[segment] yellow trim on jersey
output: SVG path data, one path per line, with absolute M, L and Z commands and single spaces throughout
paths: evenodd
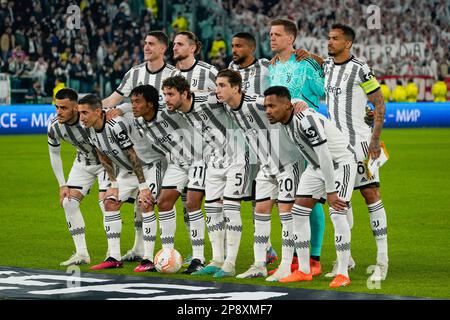
M 369 80 L 361 83 L 360 84 L 361 87 L 367 95 L 369 93 L 379 88 L 380 86 L 376 78 L 374 77 Z

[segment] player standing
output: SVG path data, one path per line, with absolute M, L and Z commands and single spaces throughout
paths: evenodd
M 355 189 L 359 189 L 365 200 L 369 212 L 372 231 L 376 241 L 377 249 L 376 269 L 370 278 L 373 281 L 385 280 L 388 270 L 387 218 L 379 190 L 379 174 L 378 170 L 372 178 L 368 177 L 363 162 L 369 155 L 373 159 L 378 158 L 381 152 L 380 137 L 384 121 L 385 107 L 383 96 L 378 82 L 366 62 L 353 56 L 350 51 L 355 38 L 355 32 L 351 27 L 340 24 L 334 24 L 329 32 L 328 39 L 328 50 L 330 57 L 325 59 L 312 55 L 319 63 L 323 63 L 323 67 L 325 75 L 326 99 L 329 117 L 336 125 L 342 131 L 349 137 L 350 143 L 356 151 L 358 163 L 358 169 L 355 184 Z M 373 131 L 365 121 L 367 100 L 375 106 Z M 334 269 L 328 276 L 335 276 L 335 267 Z M 349 219 L 350 227 L 353 223 L 353 219 Z M 351 209 L 349 215 L 353 217 Z

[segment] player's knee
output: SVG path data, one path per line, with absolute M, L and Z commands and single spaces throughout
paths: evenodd
M 186 209 L 189 213 L 190 212 L 196 211 L 201 209 L 201 200 L 200 202 L 195 199 L 188 198 L 186 201 Z
M 62 204 L 64 209 L 67 210 L 75 209 L 79 208 L 80 203 L 79 202 L 78 200 L 72 198 L 72 199 L 69 200 L 66 196 L 66 198 L 64 198 Z
M 116 211 L 120 208 L 120 204 L 117 202 L 110 199 L 106 199 L 104 202 L 104 205 L 105 211 Z
M 361 189 L 361 193 L 363 196 L 367 205 L 368 204 L 374 203 L 380 200 L 380 193 L 378 188 L 374 187 L 375 188 L 367 188 Z
M 158 210 L 161 211 L 167 211 L 172 210 L 173 206 L 173 203 L 170 202 L 168 198 L 161 194 L 157 200 Z

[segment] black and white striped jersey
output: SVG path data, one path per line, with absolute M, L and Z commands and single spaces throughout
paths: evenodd
M 182 114 L 196 131 L 195 140 L 201 139 L 203 148 L 203 158 L 207 164 L 215 168 L 224 168 L 238 161 L 245 162 L 244 152 L 245 142 L 242 135 L 236 132 L 237 128 L 230 116 L 226 111 L 224 105 L 218 101 L 215 92 L 207 93 L 197 92 L 199 93 L 192 93 L 192 102 L 190 110 Z
M 146 61 L 130 69 L 125 75 L 120 85 L 116 90 L 116 92 L 123 96 L 127 97 L 131 94 L 132 89 L 140 85 L 151 85 L 157 89 L 159 93 L 159 99 L 160 105 L 164 102 L 162 90 L 161 89 L 163 81 L 170 76 L 170 75 L 176 68 L 169 64 L 165 63 L 162 68 L 154 72 L 149 71 Z
M 66 123 L 61 124 L 58 122 L 57 117 L 55 117 L 49 121 L 47 133 L 48 133 L 48 144 L 54 147 L 60 146 L 60 141 L 62 140 L 74 146 L 77 150 L 76 161 L 85 165 L 96 165 L 101 164 L 95 150 L 90 143 L 87 130 L 80 122 L 78 115 L 78 120 L 72 125 L 64 124 Z
M 284 167 L 289 164 L 302 160 L 302 156 L 296 147 L 289 139 L 284 129 L 278 124 L 270 124 L 265 113 L 264 100 L 263 96 L 254 94 L 252 95 L 243 94 L 240 107 L 233 109 L 226 104 L 229 113 L 235 122 L 247 138 L 251 149 L 257 157 L 261 165 L 261 169 L 267 174 L 274 175 L 284 171 Z
M 332 58 L 325 59 L 324 64 L 326 101 L 329 118 L 336 124 L 337 128 L 344 132 L 349 138 L 351 145 L 355 145 L 356 140 L 366 140 L 370 139 L 371 133 L 371 128 L 365 123 L 364 118 L 366 113 L 365 109 L 368 100 L 367 95 L 378 90 L 380 87 L 377 81 L 367 63 L 352 56 L 350 59 L 342 63 L 335 63 Z
M 131 129 L 129 132 L 129 136 L 134 146 L 134 148 L 138 156 L 142 161 L 144 163 L 148 165 L 161 160 L 165 158 L 166 154 L 163 150 L 146 135 L 135 123 L 135 119 L 132 113 L 125 113 L 122 117 L 127 123 Z
M 270 76 L 268 66 L 269 68 L 270 61 L 266 59 L 261 59 L 257 60 L 255 59 L 254 63 L 245 68 L 240 68 L 240 66 L 232 61 L 227 68 L 240 72 L 242 79 L 242 90 L 248 94 L 258 94 L 262 95 L 266 89 L 270 86 Z
M 215 80 L 218 70 L 213 66 L 207 63 L 202 61 L 196 60 L 194 64 L 191 68 L 187 69 L 176 69 L 171 72 L 171 76 L 181 75 L 186 78 L 190 86 L 191 91 L 211 91 L 215 89 Z
M 170 154 L 170 160 L 174 163 L 181 166 L 189 166 L 196 159 L 201 159 L 202 147 L 193 145 L 193 135 L 194 129 L 190 126 L 185 118 L 179 112 L 170 112 L 165 108 L 161 108 L 151 121 L 146 121 L 143 117 L 135 118 L 135 124 L 139 131 L 147 135 L 152 140 L 155 145 L 167 154 Z
M 134 145 L 130 137 L 130 133 L 132 129 L 131 125 L 121 116 L 106 121 L 106 116 L 103 112 L 103 127 L 98 131 L 91 127 L 87 129 L 88 134 L 92 145 L 94 145 L 97 149 L 111 160 L 119 169 L 123 169 L 132 172 L 133 168 L 126 151 L 134 146 Z
M 295 144 L 308 162 L 314 169 L 320 168 L 319 158 L 314 148 L 326 143 L 331 155 L 334 167 L 341 163 L 343 164 L 352 162 L 356 162 L 356 156 L 353 148 L 349 143 L 348 137 L 333 124 L 332 121 L 316 111 L 310 108 L 298 114 L 292 113 L 288 123 L 282 125 L 290 138 Z

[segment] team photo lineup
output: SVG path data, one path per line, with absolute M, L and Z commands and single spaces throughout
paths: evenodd
M 314 281 L 319 275 L 329 278 L 330 289 L 352 285 L 349 271 L 356 267 L 351 251 L 353 219 L 352 196 L 364 197 L 377 254 L 373 258 L 374 270 L 370 281 L 384 281 L 388 274 L 387 217 L 379 190 L 380 182 L 378 168 L 370 170 L 370 164 L 386 158 L 387 152 L 380 138 L 385 116 L 385 101 L 379 84 L 369 65 L 351 52 L 356 36 L 352 26 L 336 23 L 328 31 L 328 56 L 319 56 L 301 48 L 293 48 L 298 33 L 296 23 L 286 19 L 273 19 L 269 25 L 271 60 L 255 58 L 256 37 L 248 32 L 235 33 L 232 38 L 232 62 L 221 70 L 197 58 L 201 45 L 196 35 L 189 31 L 177 32 L 173 40 L 173 66 L 165 61 L 170 39 L 164 31 L 150 31 L 145 37 L 144 62 L 131 68 L 111 95 L 103 98 L 95 94 L 79 95 L 73 88 L 65 87 L 55 93 L 56 116 L 48 124 L 48 144 L 51 166 L 59 185 L 59 198 L 76 251 L 61 266 L 88 264 L 91 270 L 122 268 L 124 263 L 135 263 L 134 273 L 164 271 L 162 255 L 176 255 L 175 240 L 177 215 L 183 215 L 191 249 L 190 257 L 184 257 L 182 273 L 217 278 L 263 278 L 267 281 L 285 283 Z M 98 180 L 98 203 L 102 214 L 105 233 L 107 245 L 104 261 L 91 260 L 85 237 L 85 225 L 79 204 Z M 127 201 L 134 206 L 134 244 L 132 248 L 121 248 L 122 208 Z M 326 223 L 332 223 L 336 258 L 330 271 L 321 268 L 322 245 Z M 60 150 L 62 141 L 75 146 L 77 153 L 69 174 L 64 173 Z M 240 250 L 252 255 L 253 263 L 242 273 L 236 273 L 236 260 Z M 253 229 L 243 228 L 241 206 L 249 200 L 252 207 Z M 272 208 L 278 213 L 281 224 L 281 234 L 271 234 Z M 242 232 L 253 233 L 253 244 L 241 243 Z M 275 236 L 281 239 L 281 252 L 276 252 L 270 243 Z M 318 112 L 320 100 L 326 102 L 328 118 Z M 177 212 L 175 205 L 180 197 L 184 212 Z M 205 241 L 210 241 L 211 252 L 205 252 Z M 162 251 L 155 247 L 157 237 L 162 245 Z M 176 272 L 181 266 L 179 262 L 169 272 Z
M 160 308 L 179 316 L 219 314 L 223 307 L 249 306 L 262 317 L 262 306 L 273 306 L 273 315 L 283 310 L 287 300 L 295 300 L 296 310 L 303 301 L 340 302 L 339 308 L 354 300 L 413 301 L 445 300 L 450 298 L 450 208 L 448 168 L 450 153 L 450 0 L 320 0 L 79 0 L 0 0 L 0 158 L 3 170 L 0 186 L 0 300 L 55 300 L 114 300 L 175 302 L 177 308 Z M 219 308 L 206 308 L 210 302 Z

